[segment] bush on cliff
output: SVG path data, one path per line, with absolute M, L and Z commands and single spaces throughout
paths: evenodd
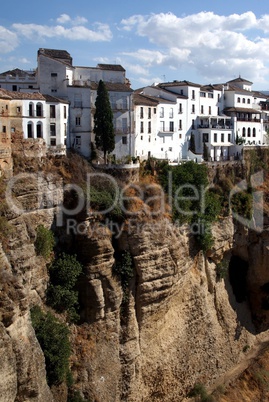
M 75 289 L 76 284 L 79 276 L 82 272 L 82 265 L 77 260 L 75 255 L 70 255 L 63 253 L 49 266 L 50 282 L 47 291 L 47 303 L 58 312 L 67 311 L 70 320 L 75 321 L 79 318 L 77 312 L 79 306 L 78 299 L 78 293 Z
M 54 236 L 52 231 L 46 228 L 42 225 L 38 225 L 36 232 L 35 248 L 37 254 L 42 256 L 46 259 L 49 258 L 53 251 L 54 245 L 55 245 L 55 241 Z
M 35 330 L 36 336 L 44 353 L 48 383 L 49 385 L 58 384 L 66 380 L 70 377 L 69 364 L 69 358 L 71 353 L 71 349 L 69 339 L 69 331 L 66 325 L 58 321 L 50 312 L 46 313 L 42 312 L 39 306 L 36 306 L 31 309 L 31 316 L 33 327 Z

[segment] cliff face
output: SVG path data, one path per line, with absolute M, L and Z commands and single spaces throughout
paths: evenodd
M 196 250 L 193 240 L 186 227 L 176 228 L 164 216 L 154 221 L 127 222 L 120 236 L 114 239 L 109 230 L 98 223 L 84 222 L 86 229 L 70 241 L 84 267 L 84 274 L 79 284 L 82 323 L 70 327 L 73 352 L 70 364 L 76 387 L 88 400 L 107 402 L 120 402 L 182 401 L 188 392 L 197 381 L 211 387 L 233 375 L 233 369 L 240 366 L 246 359 L 248 353 L 254 353 L 260 344 L 266 345 L 269 340 L 266 303 L 268 276 L 268 232 L 252 233 L 235 224 L 230 217 L 222 220 L 213 227 L 214 245 L 206 257 Z M 62 201 L 62 196 L 53 180 L 47 179 L 41 183 L 47 191 L 40 190 L 43 196 L 36 192 L 36 186 L 27 181 L 16 187 L 18 205 L 26 209 L 22 214 L 11 212 L 10 221 L 15 230 L 4 253 L 1 248 L 0 339 L 0 401 L 59 401 L 54 391 L 54 398 L 46 382 L 44 358 L 31 325 L 29 310 L 35 304 L 42 305 L 48 280 L 45 261 L 36 255 L 34 247 L 35 229 L 40 223 L 49 228 L 53 226 L 57 207 Z M 113 272 L 114 251 L 128 250 L 133 260 L 133 276 L 130 280 L 128 298 L 124 293 L 119 279 Z M 228 273 L 225 279 L 220 279 L 218 271 L 223 258 L 233 261 L 229 271 L 239 271 L 239 275 L 230 282 Z M 247 300 L 247 296 L 256 319 L 254 328 Z M 43 203 L 39 208 L 34 207 L 41 198 Z M 238 288 L 238 278 L 244 286 Z

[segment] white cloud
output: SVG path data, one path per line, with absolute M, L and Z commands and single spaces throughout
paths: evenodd
M 0 26 L 0 53 L 8 53 L 12 51 L 17 47 L 19 43 L 17 35 L 13 32 L 9 30 L 2 26 Z
M 65 14 L 61 14 L 60 17 L 59 17 L 56 19 L 57 23 L 62 24 L 64 24 L 71 21 L 71 17 L 69 15 Z
M 269 73 L 269 67 L 267 59 L 269 39 L 258 36 L 256 31 L 265 32 L 269 32 L 269 15 L 264 16 L 259 21 L 252 11 L 240 14 L 234 14 L 227 16 L 217 15 L 212 12 L 201 12 L 196 14 L 180 17 L 170 13 L 151 14 L 147 16 L 135 15 L 121 21 L 122 29 L 126 31 L 133 31 L 136 35 L 148 38 L 150 50 L 140 49 L 128 53 L 129 57 L 139 60 L 141 67 L 153 67 L 162 66 L 176 70 L 195 70 L 197 74 L 206 79 L 214 80 L 228 78 L 240 72 L 250 79 Z M 256 32 L 255 40 L 253 37 Z
M 34 37 L 40 40 L 46 38 L 63 38 L 71 40 L 81 40 L 94 42 L 99 41 L 110 41 L 112 38 L 112 32 L 107 24 L 97 23 L 94 24 L 96 29 L 95 30 L 91 30 L 83 26 L 75 26 L 70 28 L 66 28 L 60 25 L 53 26 L 49 26 L 33 24 L 21 24 L 17 23 L 12 26 L 18 33 L 18 34 L 23 36 L 30 40 Z

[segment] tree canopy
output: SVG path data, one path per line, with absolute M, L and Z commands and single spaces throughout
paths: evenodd
M 104 152 L 104 158 L 106 163 L 107 153 L 112 152 L 115 147 L 115 137 L 113 123 L 113 114 L 110 103 L 109 98 L 108 92 L 104 83 L 101 79 L 98 84 L 97 95 L 95 105 L 96 109 L 94 117 L 94 125 L 95 139 L 96 147 Z

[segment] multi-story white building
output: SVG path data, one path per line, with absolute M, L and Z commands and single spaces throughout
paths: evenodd
M 206 149 L 209 160 L 229 159 L 238 156 L 238 143 L 257 145 L 264 144 L 269 122 L 269 108 L 266 95 L 251 90 L 252 83 L 240 77 L 224 84 L 208 85 L 203 86 L 186 81 L 176 81 L 154 85 L 135 92 L 134 97 L 135 143 L 135 155 L 144 158 L 149 155 L 159 158 L 172 160 L 191 159 L 200 160 Z M 156 115 L 154 115 L 156 130 L 151 133 L 154 140 L 149 148 L 147 138 L 142 132 L 147 126 L 147 117 L 141 111 L 146 105 L 145 100 L 155 102 Z
M 20 134 L 23 139 L 43 139 L 49 149 L 55 152 L 64 153 L 66 148 L 66 142 L 68 127 L 68 114 L 69 106 L 68 102 L 49 95 L 43 95 L 37 92 L 33 93 L 17 92 L 0 89 L 0 100 L 9 99 L 9 102 L 5 107 L 3 101 L 0 113 L 0 131 L 3 133 L 9 131 L 8 135 L 16 134 Z M 7 119 L 9 123 L 8 128 L 6 124 Z

